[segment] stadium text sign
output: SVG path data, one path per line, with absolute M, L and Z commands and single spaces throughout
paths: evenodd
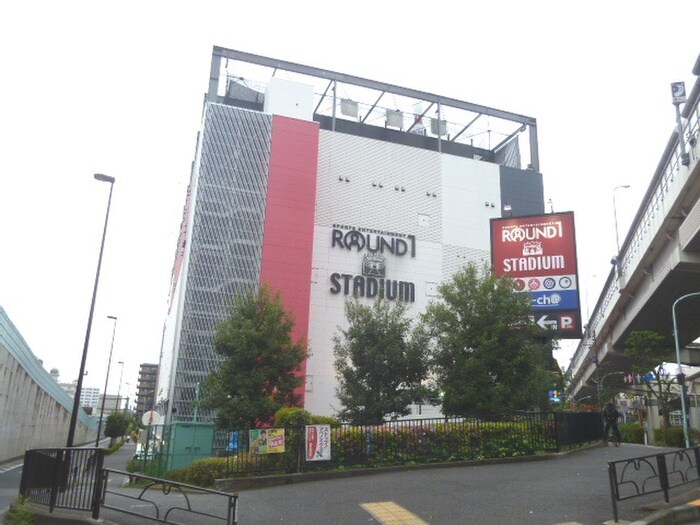
M 507 275 L 513 278 L 516 291 L 531 294 L 534 321 L 544 329 L 556 332 L 556 336 L 562 338 L 581 338 L 580 306 L 578 284 L 574 220 L 573 211 L 534 216 L 491 219 L 491 240 L 493 269 L 497 276 Z

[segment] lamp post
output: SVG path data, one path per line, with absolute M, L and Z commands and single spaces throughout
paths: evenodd
M 672 306 L 673 331 L 678 369 L 678 376 L 681 392 L 681 398 L 682 420 L 685 444 L 686 448 L 690 448 L 687 417 L 686 413 L 685 392 L 685 377 L 682 372 L 679 342 L 676 313 L 676 305 L 681 301 L 689 297 L 700 296 L 700 292 L 694 292 L 682 296 L 675 300 Z
M 112 338 L 110 348 L 109 356 L 104 389 L 103 393 L 103 397 L 101 405 L 101 409 L 95 446 L 96 448 L 99 447 L 100 435 L 102 427 L 104 416 L 104 412 L 107 388 L 108 388 L 109 372 L 110 374 L 111 361 L 117 322 L 117 317 L 113 316 L 106 316 L 114 321 L 113 328 Z
M 118 364 L 121 365 L 121 369 L 120 376 L 118 392 L 117 398 L 117 402 L 116 411 L 120 411 L 121 400 L 120 396 L 122 383 L 124 365 L 124 361 L 118 361 Z
M 619 235 L 618 228 L 617 213 L 616 206 L 615 191 L 619 189 L 626 189 L 630 188 L 630 185 L 620 185 L 613 188 L 613 202 L 614 220 L 616 240 L 616 244 L 617 248 L 616 257 L 619 258 L 620 250 Z
M 620 371 L 616 371 L 614 372 L 610 372 L 605 374 L 601 377 L 599 377 L 596 386 L 598 402 L 600 405 L 600 399 L 601 395 L 604 391 L 604 382 L 606 378 L 615 375 L 624 375 L 624 372 Z
M 115 181 L 114 177 L 101 174 L 94 174 L 94 178 L 99 181 L 110 183 L 110 190 L 101 243 L 90 308 L 79 374 L 77 382 L 73 408 L 69 425 L 69 431 L 67 441 L 67 447 L 69 448 L 73 446 L 78 415 L 80 408 L 80 400 L 82 389 L 82 385 L 90 336 L 99 278 L 107 228 L 113 187 Z
M 129 406 L 131 390 L 131 385 L 129 382 L 125 382 L 125 385 L 127 389 L 126 392 L 126 399 L 124 411 L 125 412 L 129 411 Z

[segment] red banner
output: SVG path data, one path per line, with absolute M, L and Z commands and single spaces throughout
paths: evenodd
M 495 275 L 500 276 L 507 275 L 513 278 L 515 291 L 531 294 L 534 321 L 544 329 L 557 332 L 560 338 L 580 338 L 580 312 L 574 220 L 573 211 L 534 216 L 491 219 L 492 262 Z
M 577 273 L 574 221 L 573 212 L 491 220 L 492 258 L 496 275 L 500 276 L 506 274 L 512 277 L 527 277 L 553 275 L 569 275 Z

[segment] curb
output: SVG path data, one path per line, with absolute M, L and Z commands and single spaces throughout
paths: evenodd
M 674 525 L 700 523 L 700 499 L 695 499 L 668 509 L 660 510 L 642 519 L 630 523 L 629 525 Z M 699 495 L 697 490 L 689 494 L 696 498 Z
M 92 519 L 90 513 L 82 514 L 63 509 L 55 509 L 51 513 L 48 508 L 30 503 L 25 503 L 25 507 L 32 512 L 34 519 L 33 523 L 36 525 L 79 525 L 83 524 L 88 525 L 117 525 L 119 524 L 101 517 L 97 520 Z M 0 512 L 0 523 L 3 523 L 2 519 L 4 519 L 6 512 Z M 3 510 L 8 512 L 11 507 Z

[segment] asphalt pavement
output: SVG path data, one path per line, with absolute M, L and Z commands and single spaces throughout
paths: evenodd
M 600 446 L 563 455 L 529 458 L 523 461 L 505 461 L 447 468 L 413 469 L 354 478 L 321 480 L 308 483 L 242 491 L 239 497 L 239 523 L 260 525 L 272 523 L 304 524 L 311 523 L 332 523 L 355 524 L 374 522 L 361 505 L 369 503 L 393 502 L 429 525 L 480 524 L 519 525 L 523 524 L 542 525 L 569 524 L 598 525 L 612 520 L 613 514 L 607 470 L 607 462 L 671 450 L 639 445 L 624 445 L 620 447 Z M 659 508 L 660 494 L 618 502 L 620 519 L 629 523 L 643 518 Z M 682 497 L 691 489 L 687 487 L 672 495 Z
M 612 522 L 613 513 L 607 471 L 607 462 L 673 450 L 624 443 L 621 447 L 598 446 L 563 454 L 445 466 L 422 466 L 373 471 L 333 474 L 324 479 L 304 482 L 304 475 L 295 475 L 280 479 L 281 485 L 240 490 L 238 502 L 238 521 L 239 525 L 334 523 L 347 525 L 377 523 L 445 525 L 465 524 L 534 525 L 598 525 Z M 618 503 L 621 524 L 700 523 L 691 513 L 698 508 L 683 504 L 700 497 L 697 486 L 690 485 L 671 492 L 672 502 L 665 505 L 661 494 L 636 498 Z M 104 524 L 137 525 L 152 524 L 153 520 L 137 518 L 103 508 L 100 517 Z M 134 452 L 134 444 L 126 444 L 120 451 L 105 458 L 105 467 L 123 470 Z M 127 478 L 115 476 L 110 479 L 110 488 L 133 493 L 139 490 L 124 486 Z M 205 500 L 210 496 L 195 496 L 205 507 L 216 502 Z M 195 519 L 185 523 L 204 525 L 207 520 Z M 676 521 L 659 521 L 670 516 Z

